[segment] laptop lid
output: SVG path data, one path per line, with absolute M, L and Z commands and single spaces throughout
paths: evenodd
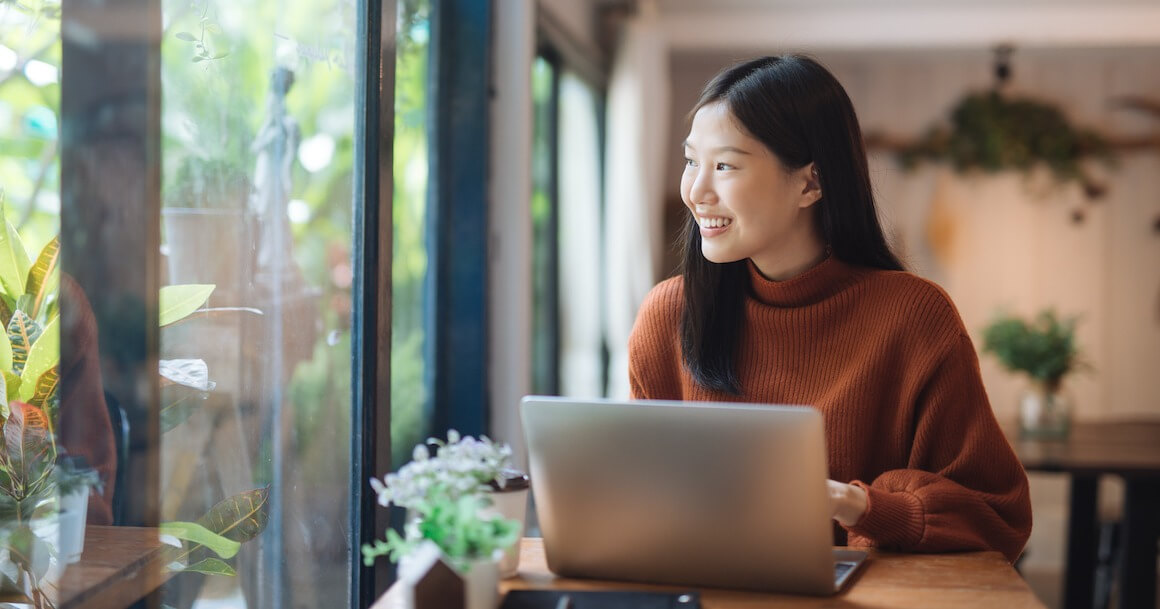
M 581 400 L 569 398 L 527 396 L 521 402 L 521 416 L 527 442 L 532 484 L 549 569 L 562 576 L 582 577 L 824 595 L 835 592 L 832 536 L 826 487 L 827 468 L 821 415 L 813 408 L 705 402 Z

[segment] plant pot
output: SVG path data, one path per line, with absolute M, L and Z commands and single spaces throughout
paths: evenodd
M 88 486 L 84 486 L 68 495 L 61 495 L 60 500 L 58 558 L 65 565 L 79 561 L 83 551 L 87 516 L 88 501 L 90 490 Z
M 1073 413 L 1072 401 L 1068 393 L 1062 390 L 1058 383 L 1050 384 L 1036 382 L 1021 395 L 1018 409 L 1019 415 L 1020 433 L 1022 437 L 1045 439 L 1064 439 L 1069 435 Z
M 506 470 L 505 475 L 506 481 L 503 489 L 494 489 L 490 495 L 492 506 L 487 510 L 509 520 L 515 520 L 519 522 L 519 538 L 523 537 L 526 527 L 526 516 L 528 497 L 528 492 L 530 487 L 527 473 L 515 470 Z M 518 572 L 519 554 L 519 542 L 517 538 L 517 542 L 506 550 L 499 566 L 500 578 L 508 578 L 516 576 Z

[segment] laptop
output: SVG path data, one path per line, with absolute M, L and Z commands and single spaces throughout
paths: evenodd
M 814 595 L 831 595 L 840 590 L 866 559 L 866 552 L 833 549 L 826 484 L 827 470 L 821 414 L 807 407 L 698 402 L 585 400 L 527 395 L 521 402 L 520 413 L 526 438 L 533 491 L 549 570 L 561 576 Z

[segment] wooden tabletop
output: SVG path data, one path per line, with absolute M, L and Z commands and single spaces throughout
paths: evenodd
M 98 526 L 87 526 L 84 552 L 80 561 L 68 566 L 61 579 L 61 588 L 55 603 L 58 609 L 79 609 L 119 607 L 128 607 L 160 586 L 170 576 L 162 570 L 162 553 L 157 531 L 153 528 Z
M 716 589 L 700 589 L 703 609 L 741 609 L 773 607 L 801 608 L 842 607 L 865 609 L 949 608 L 988 607 L 1043 609 L 1043 605 L 999 552 L 979 552 L 948 554 L 898 554 L 871 550 L 869 560 L 842 593 L 833 597 L 812 597 L 766 594 Z M 599 589 L 673 590 L 680 588 L 633 583 L 559 578 L 547 570 L 542 538 L 524 538 L 522 542 L 518 577 L 500 581 L 501 592 L 525 588 L 586 590 Z
M 1116 473 L 1128 475 L 1160 476 L 1160 420 L 1145 421 L 1082 421 L 1073 423 L 1071 432 L 1066 439 L 1057 440 L 1022 438 L 1014 425 L 1005 425 L 1003 429 L 1026 470 L 1080 473 Z

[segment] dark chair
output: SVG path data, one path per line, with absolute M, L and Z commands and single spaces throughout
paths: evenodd
M 128 417 L 116 398 L 106 390 L 104 395 L 112 429 L 117 465 L 112 486 L 113 497 L 111 506 L 113 525 L 119 525 L 124 524 L 124 485 L 126 466 L 129 459 L 129 449 L 130 433 Z

